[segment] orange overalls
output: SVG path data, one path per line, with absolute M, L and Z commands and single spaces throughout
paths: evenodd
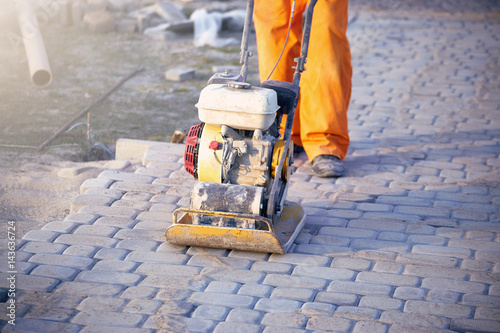
M 350 49 L 346 34 L 348 19 L 348 0 L 318 0 L 314 10 L 306 69 L 302 74 L 300 85 L 301 89 L 299 103 L 296 109 L 291 139 L 296 145 L 303 146 L 311 162 L 317 155 L 333 155 L 343 160 L 346 154 L 349 144 L 347 110 L 350 102 L 352 73 Z M 254 19 L 257 41 L 260 77 L 261 81 L 266 80 L 277 60 L 284 44 L 289 25 L 292 0 L 256 0 L 254 7 Z M 297 0 L 289 38 L 283 56 L 270 79 L 292 82 L 295 63 L 293 59 L 300 56 L 302 32 L 302 16 L 307 4 L 307 0 Z

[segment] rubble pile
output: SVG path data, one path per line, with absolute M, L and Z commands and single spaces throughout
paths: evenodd
M 222 30 L 241 31 L 243 26 L 245 1 L 225 1 L 221 2 L 215 1 L 160 1 L 154 2 L 139 0 L 50 0 L 36 3 L 37 18 L 46 17 L 66 27 L 77 27 L 93 33 L 107 33 L 111 32 L 132 33 L 142 33 L 155 36 L 168 32 L 181 33 L 195 33 L 195 19 L 200 16 L 200 12 L 204 12 L 203 20 L 215 21 L 216 34 Z

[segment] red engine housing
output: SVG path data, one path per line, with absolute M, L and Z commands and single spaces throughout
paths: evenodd
M 184 157 L 184 164 L 185 170 L 196 178 L 198 178 L 197 167 L 198 154 L 199 144 L 198 140 L 201 136 L 204 125 L 204 123 L 200 123 L 191 127 L 188 132 L 187 136 Z

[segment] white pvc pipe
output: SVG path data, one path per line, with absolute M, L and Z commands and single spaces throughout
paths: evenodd
M 52 80 L 52 75 L 44 43 L 38 24 L 36 17 L 31 7 L 29 0 L 15 0 L 19 26 L 20 28 L 28 62 L 31 78 L 33 83 L 38 86 L 43 87 L 49 86 Z

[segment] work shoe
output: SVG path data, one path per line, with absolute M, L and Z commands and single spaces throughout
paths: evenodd
M 335 156 L 331 155 L 319 155 L 313 159 L 312 164 L 312 169 L 315 176 L 322 177 L 341 177 L 344 172 L 344 167 L 340 159 Z

